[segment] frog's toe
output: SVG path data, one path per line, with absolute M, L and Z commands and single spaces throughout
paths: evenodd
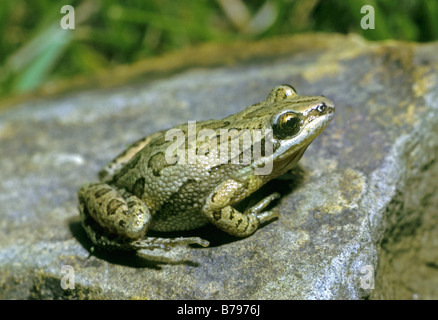
M 279 215 L 278 211 L 274 209 L 272 210 L 267 211 L 263 211 L 271 202 L 281 197 L 279 193 L 275 192 L 263 199 L 258 203 L 247 210 L 247 212 L 257 217 L 258 221 L 262 223 L 266 222 L 278 217 Z
M 145 249 L 151 250 L 158 249 L 169 251 L 173 247 L 178 245 L 182 245 L 197 244 L 205 247 L 209 246 L 209 241 L 202 239 L 198 237 L 189 237 L 169 238 L 147 237 L 140 240 L 137 240 L 131 243 L 130 242 L 130 246 L 138 250 Z

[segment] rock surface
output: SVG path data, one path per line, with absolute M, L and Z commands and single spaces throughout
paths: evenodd
M 129 84 L 112 88 L 88 89 L 45 98 L 36 98 L 4 109 L 0 114 L 0 298 L 119 299 L 382 299 L 390 298 L 417 299 L 438 298 L 438 147 L 438 43 L 418 44 L 393 42 L 369 43 L 355 36 L 308 34 L 225 48 L 210 53 L 210 68 L 191 68 L 147 81 L 147 72 Z M 276 206 L 282 216 L 246 239 L 235 239 L 210 226 L 183 235 L 198 235 L 211 241 L 210 248 L 191 247 L 179 248 L 168 253 L 153 251 L 140 256 L 116 252 L 95 252 L 90 256 L 90 245 L 79 223 L 76 192 L 81 184 L 95 180 L 97 171 L 128 144 L 145 135 L 185 121 L 224 117 L 265 98 L 272 87 L 284 83 L 292 84 L 301 95 L 324 95 L 334 101 L 337 108 L 335 118 L 325 132 L 311 144 L 297 168 L 280 179 L 271 182 L 260 192 L 279 191 L 283 196 Z M 71 275 L 74 270 L 74 289 L 63 289 L 64 276 Z M 223 65 L 224 51 L 231 64 Z

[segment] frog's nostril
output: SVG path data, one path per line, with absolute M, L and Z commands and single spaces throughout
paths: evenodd
M 326 111 L 327 107 L 328 106 L 324 103 L 323 103 L 319 105 L 318 105 L 316 109 L 317 109 L 318 112 L 322 113 Z

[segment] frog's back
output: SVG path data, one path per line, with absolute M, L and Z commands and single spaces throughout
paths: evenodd
M 206 199 L 221 182 L 231 179 L 244 183 L 246 178 L 252 174 L 247 174 L 248 164 L 239 161 L 235 164 L 231 163 L 232 151 L 229 143 L 227 157 L 225 161 L 217 156 L 220 151 L 221 135 L 225 131 L 229 132 L 233 129 L 240 134 L 244 133 L 244 128 L 250 135 L 254 129 L 260 130 L 266 121 L 261 121 L 262 117 L 270 118 L 270 113 L 259 111 L 263 104 L 255 104 L 244 111 L 221 120 L 210 120 L 197 122 L 193 124 L 188 123 L 180 125 L 152 136 L 140 151 L 113 176 L 112 184 L 120 188 L 124 188 L 142 200 L 147 206 L 153 216 L 151 230 L 165 231 L 188 230 L 204 225 L 208 222 L 201 211 Z M 248 189 L 248 194 L 262 184 L 262 179 L 251 179 L 258 182 Z M 257 117 L 258 121 L 254 121 L 253 116 L 254 112 L 258 112 Z M 202 139 L 202 133 L 206 133 L 210 138 Z M 244 150 L 239 150 L 238 158 L 242 156 Z M 239 197 L 244 198 L 247 193 L 241 193 Z M 251 144 L 248 150 L 253 150 Z

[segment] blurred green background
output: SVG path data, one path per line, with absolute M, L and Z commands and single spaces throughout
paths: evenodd
M 438 0 L 292 0 L 128 0 L 85 0 L 81 1 L 33 0 L 0 0 L 0 97 L 27 92 L 38 88 L 43 84 L 78 75 L 88 75 L 106 68 L 135 61 L 204 42 L 230 42 L 238 40 L 257 39 L 304 32 L 320 32 L 357 33 L 370 40 L 392 39 L 423 42 L 436 40 L 438 36 Z M 364 15 L 360 13 L 361 6 L 369 4 L 375 8 L 375 30 L 362 30 L 359 23 Z M 71 5 L 75 10 L 75 30 L 63 30 L 59 25 L 64 14 L 60 13 L 62 5 Z

